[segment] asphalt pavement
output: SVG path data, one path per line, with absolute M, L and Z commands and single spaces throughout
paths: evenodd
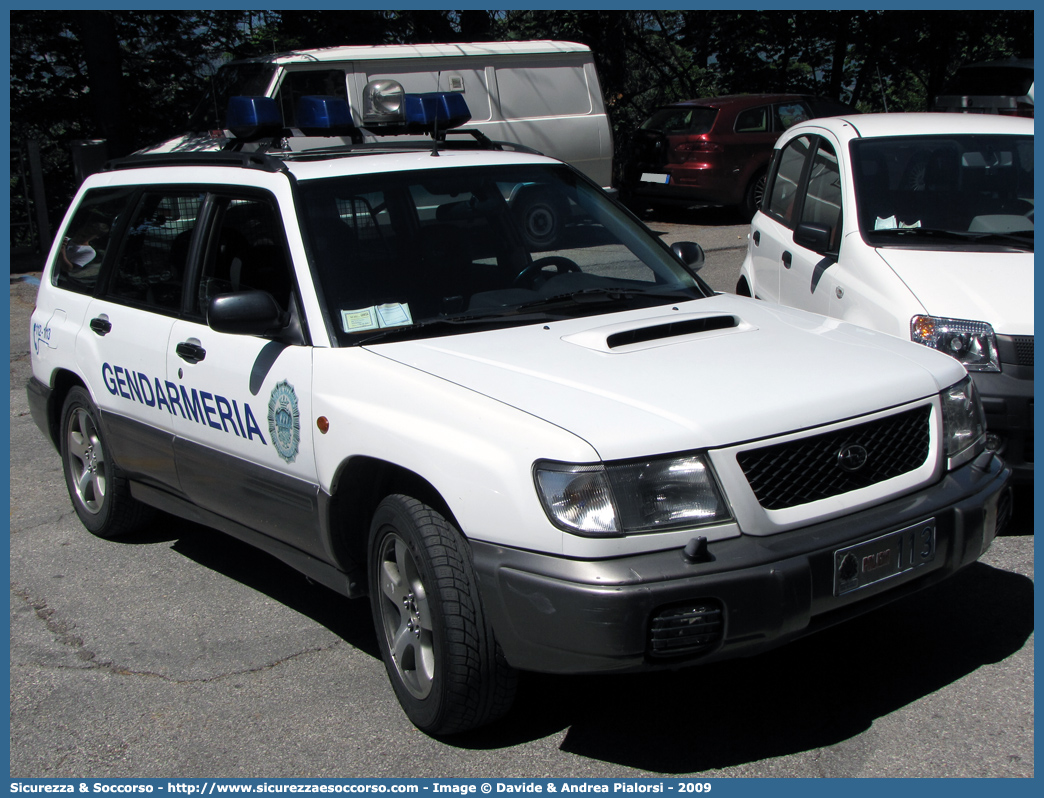
M 247 545 L 206 528 L 167 517 L 132 541 L 108 542 L 87 534 L 70 507 L 58 457 L 29 418 L 24 386 L 29 375 L 28 318 L 36 291 L 31 282 L 11 280 L 10 777 L 46 777 L 646 777 L 698 774 L 702 777 L 1030 777 L 1034 775 L 1033 560 L 1033 495 L 1020 492 L 1015 522 L 982 559 L 938 587 L 760 657 L 665 674 L 585 677 L 524 676 L 515 709 L 497 725 L 440 741 L 416 731 L 400 711 L 385 676 L 366 604 L 343 599 Z M 733 290 L 747 228 L 721 212 L 677 212 L 645 220 L 668 240 L 697 240 L 708 253 L 703 275 L 717 290 Z

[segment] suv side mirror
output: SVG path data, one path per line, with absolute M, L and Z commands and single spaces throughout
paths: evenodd
M 686 265 L 690 267 L 693 271 L 697 271 L 704 265 L 705 259 L 705 254 L 702 248 L 699 244 L 694 242 L 683 241 L 673 243 L 670 247 L 672 252 Z
M 800 223 L 795 230 L 793 240 L 798 245 L 821 254 L 827 254 L 830 244 L 832 229 L 824 225 L 811 223 Z
M 282 330 L 288 324 L 288 314 L 282 310 L 271 295 L 264 291 L 252 290 L 242 291 L 214 296 L 210 301 L 207 308 L 207 325 L 216 332 L 262 336 Z

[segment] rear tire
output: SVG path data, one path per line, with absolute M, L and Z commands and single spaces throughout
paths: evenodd
M 101 538 L 116 539 L 133 533 L 151 519 L 155 511 L 131 497 L 129 483 L 112 460 L 110 450 L 99 423 L 99 413 L 85 388 L 77 386 L 70 390 L 63 404 L 60 447 L 66 484 L 74 508 L 83 525 L 91 532 Z
M 515 694 L 518 674 L 505 662 L 484 613 L 467 543 L 459 532 L 438 512 L 414 498 L 393 494 L 380 503 L 372 520 L 369 544 L 369 578 L 371 606 L 381 652 L 395 694 L 410 720 L 421 730 L 434 735 L 446 735 L 474 729 L 500 717 L 509 710 Z

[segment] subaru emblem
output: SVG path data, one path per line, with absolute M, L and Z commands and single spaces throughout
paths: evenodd
M 858 444 L 845 444 L 841 448 L 838 454 L 838 464 L 842 470 L 849 472 L 854 472 L 860 470 L 866 463 L 868 459 L 868 452 L 864 447 Z

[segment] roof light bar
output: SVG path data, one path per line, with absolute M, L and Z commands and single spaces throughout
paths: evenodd
M 356 129 L 350 107 L 344 99 L 336 96 L 318 95 L 307 95 L 300 98 L 297 108 L 297 127 L 307 136 L 321 136 L 352 135 Z
M 234 96 L 229 98 L 226 118 L 226 123 L 233 136 L 243 141 L 255 141 L 261 138 L 279 135 L 283 128 L 283 124 L 279 107 L 273 98 L 254 96 Z
M 431 133 L 461 126 L 471 119 L 470 111 L 462 94 L 445 92 L 435 92 L 420 94 L 405 94 L 403 105 L 406 128 L 408 132 L 427 132 Z

